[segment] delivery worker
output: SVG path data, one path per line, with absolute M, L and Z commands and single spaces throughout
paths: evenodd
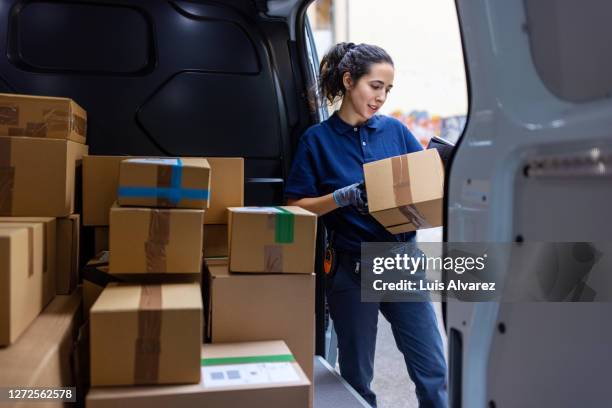
M 330 118 L 309 128 L 301 137 L 286 185 L 285 194 L 289 205 L 296 205 L 311 211 L 322 217 L 331 242 L 328 258 L 333 254 L 333 268 L 326 275 L 326 293 L 331 316 L 338 336 L 340 375 L 372 405 L 376 407 L 376 397 L 371 388 L 379 310 L 390 323 L 397 347 L 404 357 L 410 377 L 416 385 L 416 393 L 421 407 L 447 407 L 446 366 L 434 311 L 431 302 L 362 303 L 360 299 L 360 277 L 359 272 L 360 246 L 362 242 L 394 242 L 415 240 L 415 232 L 392 235 L 367 212 L 367 203 L 362 184 L 364 163 L 422 150 L 420 144 L 404 125 L 396 119 L 377 114 L 393 85 L 394 66 L 391 58 L 381 47 L 365 44 L 341 43 L 334 46 L 323 58 L 320 65 L 319 85 L 322 97 L 331 103 L 341 99 L 340 108 Z

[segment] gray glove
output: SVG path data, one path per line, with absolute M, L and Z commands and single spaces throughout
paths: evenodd
M 353 184 L 339 189 L 333 192 L 333 197 L 339 207 L 344 207 L 352 204 L 361 213 L 368 213 L 367 195 L 365 191 L 364 182 L 363 182 Z

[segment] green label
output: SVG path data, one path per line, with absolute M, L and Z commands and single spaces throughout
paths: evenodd
M 214 358 L 201 358 L 201 366 L 227 365 L 238 364 L 261 363 L 291 362 L 295 362 L 295 358 L 290 353 L 285 355 L 266 355 L 258 356 L 236 357 Z
M 294 225 L 295 215 L 292 213 L 280 207 L 273 207 L 281 212 L 275 215 L 275 243 L 293 243 L 294 239 Z

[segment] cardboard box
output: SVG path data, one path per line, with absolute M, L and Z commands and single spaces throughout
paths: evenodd
M 88 408 L 107 408 L 128 405 L 133 408 L 143 408 L 170 407 L 179 408 L 204 407 L 289 407 L 293 408 L 308 407 L 309 389 L 310 383 L 297 363 L 292 360 L 291 350 L 281 341 L 224 344 L 206 344 L 202 346 L 203 376 L 198 385 L 100 388 L 91 388 L 86 401 Z M 240 378 L 228 380 L 228 375 L 233 378 L 239 375 Z
M 80 215 L 73 214 L 67 217 L 57 219 L 57 294 L 70 294 L 75 288 L 79 280 L 79 269 L 80 261 L 79 257 L 80 249 Z
M 211 190 L 210 205 L 205 216 L 205 224 L 227 224 L 228 220 L 227 207 L 239 207 L 244 206 L 244 159 L 237 157 L 207 157 L 211 170 Z
M 216 257 L 227 257 L 229 252 L 228 247 L 228 224 L 209 224 L 204 227 L 203 234 L 204 256 L 205 258 Z
M 97 254 L 102 251 L 109 251 L 109 227 L 94 227 L 94 252 Z
M 202 265 L 202 232 L 204 211 L 195 209 L 160 209 L 112 206 L 110 217 L 110 272 L 114 274 L 137 273 L 201 273 Z
M 76 173 L 80 168 L 82 156 L 87 153 L 88 146 L 65 140 L 18 137 L 0 137 L 0 215 L 10 216 L 61 217 L 67 216 L 74 212 L 75 185 Z
M 82 144 L 86 144 L 87 118 L 87 112 L 72 100 L 67 98 L 12 94 L 0 94 L 0 136 L 22 136 L 70 140 Z
M 442 225 L 442 210 L 444 190 L 444 173 L 443 164 L 436 149 L 430 149 L 364 164 L 365 184 L 368 198 L 369 212 L 376 219 L 389 231 L 394 234 L 413 231 Z
M 217 260 L 206 260 L 207 274 L 205 289 L 205 307 L 207 338 L 215 343 L 254 341 L 281 339 L 285 341 L 308 377 L 312 382 L 313 376 L 315 305 L 315 274 L 237 274 L 228 272 L 227 260 Z
M 43 309 L 43 280 L 42 267 L 43 229 L 41 224 L 34 224 L 30 227 L 16 226 L 9 227 L 4 224 L 0 229 L 0 346 L 5 346 L 14 342 Z
M 281 273 L 299 273 L 310 274 L 314 272 L 314 263 L 316 239 L 317 218 L 315 214 L 296 206 L 287 206 L 283 207 L 229 207 L 229 248 L 230 268 L 231 272 Z
M 84 316 L 88 318 L 91 307 L 108 284 L 114 282 L 159 284 L 162 283 L 195 283 L 200 284 L 201 279 L 201 275 L 189 274 L 184 275 L 176 274 L 169 276 L 166 274 L 149 274 L 145 275 L 139 274 L 121 274 L 111 275 L 108 269 L 110 253 L 109 251 L 102 251 L 88 262 L 82 272 L 82 281 Z
M 117 192 L 119 180 L 119 168 L 121 161 L 131 158 L 137 158 L 134 156 L 85 156 L 83 160 L 83 224 L 87 226 L 107 226 L 109 222 L 109 209 L 117 199 Z M 244 205 L 244 160 L 240 158 L 207 158 L 211 170 L 210 193 L 210 204 L 204 220 L 205 224 L 227 224 L 227 207 Z
M 34 321 L 23 334 L 18 342 L 9 347 L 0 350 L 0 385 L 5 386 L 10 386 L 22 388 L 29 387 L 70 387 L 75 385 L 71 367 L 71 354 L 75 332 L 79 326 L 80 322 L 79 314 L 81 301 L 80 293 L 76 291 L 71 296 L 57 296 Z M 54 407 L 63 407 L 64 403 L 59 402 L 47 403 L 38 402 L 29 406 Z M 7 405 L 23 407 L 29 404 L 22 402 Z
M 104 290 L 93 306 L 90 312 L 91 343 L 91 386 L 110 385 L 195 383 L 200 382 L 200 350 L 202 342 L 202 302 L 199 284 L 178 284 L 144 285 L 110 283 Z
M 43 272 L 44 304 L 49 303 L 57 293 L 57 285 L 56 281 L 57 277 L 56 258 L 56 219 L 51 217 L 0 217 L 0 225 L 3 224 L 9 225 L 17 223 L 38 223 L 42 225 L 44 237 L 43 258 Z
M 120 164 L 118 195 L 118 203 L 122 206 L 207 209 L 209 202 L 210 180 L 210 167 L 207 160 L 203 158 L 133 158 L 123 160 Z

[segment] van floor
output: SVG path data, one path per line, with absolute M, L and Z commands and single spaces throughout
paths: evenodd
M 390 325 L 383 316 L 379 315 L 376 353 L 375 358 L 375 373 L 372 388 L 377 395 L 378 408 L 418 408 L 418 403 L 415 393 L 415 387 L 408 375 L 403 357 L 396 347 Z M 442 228 L 433 228 L 417 232 L 417 242 L 442 242 Z M 441 305 L 438 301 L 434 306 L 438 320 L 438 327 L 442 336 L 445 355 L 447 359 L 447 340 L 442 321 Z

